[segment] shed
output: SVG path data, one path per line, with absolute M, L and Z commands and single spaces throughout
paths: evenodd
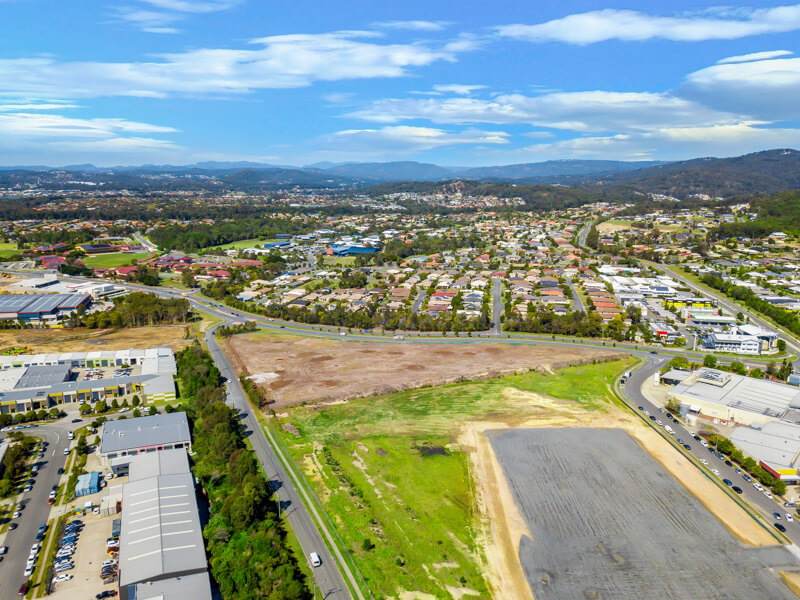
M 91 473 L 79 475 L 75 489 L 75 496 L 80 497 L 100 492 L 100 472 L 93 472 Z

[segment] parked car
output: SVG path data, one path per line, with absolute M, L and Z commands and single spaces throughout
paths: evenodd
M 55 577 L 53 580 L 55 583 L 59 583 L 68 581 L 72 579 L 74 577 L 70 574 L 64 573 Z
M 95 598 L 99 600 L 116 596 L 117 592 L 114 590 L 105 590 L 95 596 Z

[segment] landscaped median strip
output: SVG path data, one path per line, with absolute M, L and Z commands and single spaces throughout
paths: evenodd
M 657 432 L 699 469 L 701 473 L 741 507 L 757 524 L 781 544 L 792 544 L 791 540 L 776 530 L 766 525 L 763 517 L 758 511 L 742 498 L 736 494 L 718 478 L 709 473 L 707 469 L 692 453 L 688 451 L 663 429 L 656 425 L 627 400 L 624 394 L 619 391 L 619 377 L 612 388 L 616 396 L 644 422 Z M 633 370 L 640 369 L 644 363 L 637 366 Z
M 46 586 L 43 581 L 46 575 L 49 571 L 47 567 L 51 562 L 55 547 L 52 542 L 56 538 L 53 534 L 56 528 L 53 524 L 58 521 L 50 520 L 47 523 L 48 529 L 45 537 L 41 544 L 42 548 L 39 554 L 39 558 L 35 569 L 29 580 L 31 584 L 25 597 L 29 599 L 34 597 L 34 591 L 37 598 L 44 597 L 46 590 Z

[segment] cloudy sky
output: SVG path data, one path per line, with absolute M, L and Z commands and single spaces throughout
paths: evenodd
M 300 165 L 318 162 L 417 160 L 447 165 L 489 165 L 568 158 L 643 160 L 736 155 L 775 147 L 800 147 L 800 6 L 755 2 L 738 8 L 677 0 L 668 3 L 639 0 L 605 5 L 592 1 L 494 3 L 483 0 L 378 2 L 372 0 L 275 2 L 271 0 L 0 0 L 0 165 L 189 163 L 201 160 L 247 160 Z

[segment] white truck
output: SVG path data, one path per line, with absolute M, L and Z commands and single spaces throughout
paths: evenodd
M 664 428 L 667 433 L 674 436 L 675 435 L 675 431 L 673 429 L 670 425 L 666 425 Z

